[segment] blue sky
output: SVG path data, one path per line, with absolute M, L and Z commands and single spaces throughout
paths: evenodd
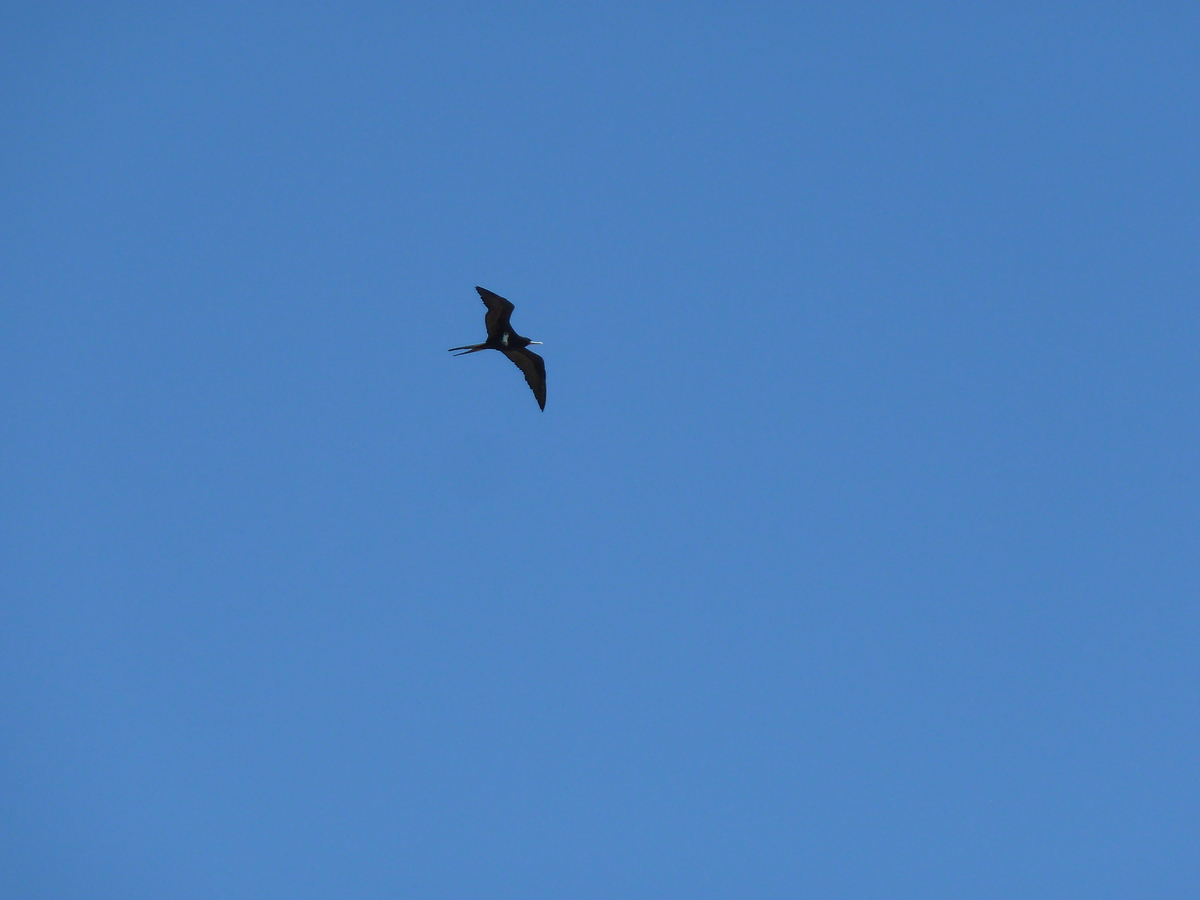
M 1186 4 L 861 4 L 10 4 L 0 16 L 0 377 L 3 387 L 0 878 L 22 898 L 1192 897 L 1200 887 L 1198 340 L 1200 15 Z M 515 301 L 514 327 L 544 344 L 549 386 L 545 413 L 499 353 L 451 359 L 445 348 L 483 339 L 478 283 Z

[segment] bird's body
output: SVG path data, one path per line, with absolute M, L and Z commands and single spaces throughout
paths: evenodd
M 546 382 L 544 360 L 537 354 L 529 350 L 527 345 L 540 343 L 519 335 L 512 329 L 509 320 L 515 306 L 504 298 L 481 287 L 475 287 L 487 309 L 484 320 L 488 339 L 480 344 L 451 348 L 450 352 L 463 351 L 455 355 L 463 355 L 489 349 L 497 350 L 503 353 L 522 371 L 529 386 L 533 392 L 540 408 L 544 410 L 546 395 Z

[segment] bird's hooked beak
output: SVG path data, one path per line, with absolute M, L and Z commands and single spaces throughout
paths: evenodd
M 536 341 L 531 341 L 528 343 L 533 344 L 541 344 L 544 342 Z

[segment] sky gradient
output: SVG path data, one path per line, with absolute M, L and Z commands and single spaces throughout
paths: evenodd
M 858 4 L 776 4 L 8 4 L 0 15 L 0 586 L 0 881 L 21 898 L 963 898 L 1193 898 L 1200 889 L 1200 439 L 1197 347 L 1200 340 L 1200 13 L 1186 4 Z M 543 344 L 549 379 L 545 413 L 499 353 L 452 359 L 446 348 L 484 339 L 478 283 L 514 301 L 513 327 Z

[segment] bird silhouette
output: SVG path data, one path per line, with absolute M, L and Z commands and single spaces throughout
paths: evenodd
M 546 397 L 546 380 L 544 360 L 537 354 L 527 349 L 529 345 L 542 343 L 519 335 L 511 328 L 510 317 L 515 307 L 510 301 L 478 285 L 476 289 L 487 309 L 484 320 L 488 338 L 483 343 L 450 348 L 449 352 L 462 351 L 454 354 L 459 356 L 488 349 L 498 350 L 510 359 L 522 372 L 538 403 L 540 409 L 544 410 Z

